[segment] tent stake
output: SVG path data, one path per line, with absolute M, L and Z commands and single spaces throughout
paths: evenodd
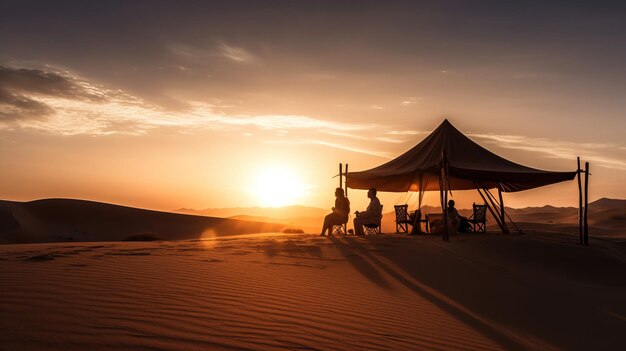
M 583 197 L 581 179 L 581 174 L 580 157 L 577 157 L 577 179 L 578 185 L 579 205 L 578 214 L 579 234 L 579 238 L 580 244 L 584 244 L 583 233 Z
M 589 245 L 588 239 L 588 191 L 589 169 L 589 162 L 585 162 L 585 187 L 584 191 L 585 195 L 584 220 L 583 218 L 584 232 L 584 245 Z

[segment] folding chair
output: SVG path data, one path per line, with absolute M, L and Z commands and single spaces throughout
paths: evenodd
M 410 218 L 408 214 L 408 204 L 402 205 L 395 205 L 394 207 L 395 211 L 396 233 L 408 233 L 409 229 L 408 226 L 413 224 L 413 222 Z
M 486 232 L 486 224 L 487 218 L 486 220 L 487 205 L 476 205 L 474 202 L 473 207 L 473 214 L 468 218 L 468 222 L 470 225 L 470 232 Z
M 378 221 L 378 223 L 365 224 L 363 225 L 364 233 L 364 234 L 368 235 L 381 234 L 381 227 L 382 215 L 383 205 L 381 205 L 381 216 Z
M 340 224 L 336 224 L 332 226 L 332 228 L 331 233 L 334 235 L 347 235 L 347 219 L 346 222 Z

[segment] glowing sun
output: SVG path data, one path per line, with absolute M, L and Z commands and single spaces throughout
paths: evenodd
M 259 173 L 252 188 L 252 192 L 262 207 L 276 207 L 292 205 L 302 198 L 307 192 L 306 187 L 292 170 L 284 168 L 272 168 Z

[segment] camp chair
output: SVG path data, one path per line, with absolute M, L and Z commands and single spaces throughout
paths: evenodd
M 336 224 L 332 226 L 332 228 L 331 233 L 334 235 L 346 235 L 347 233 L 347 219 L 346 222 L 344 222 L 340 224 Z
M 378 222 L 379 223 L 363 224 L 364 234 L 369 235 L 377 234 L 381 234 L 381 227 L 382 215 L 383 205 L 381 205 L 381 217 Z
M 408 233 L 408 226 L 413 224 L 413 222 L 410 218 L 408 214 L 408 204 L 402 205 L 395 205 L 394 207 L 395 211 L 396 233 Z
M 468 222 L 470 225 L 470 232 L 486 232 L 486 217 L 487 205 L 476 205 L 474 202 L 473 207 L 473 214 L 468 218 Z

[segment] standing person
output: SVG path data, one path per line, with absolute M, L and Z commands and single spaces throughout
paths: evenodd
M 382 207 L 378 198 L 376 197 L 377 191 L 375 188 L 370 188 L 367 195 L 370 199 L 370 203 L 367 208 L 366 211 L 362 212 L 356 211 L 355 214 L 356 216 L 354 220 L 354 229 L 356 235 L 364 235 L 363 225 L 368 224 L 376 224 L 380 225 L 382 217 Z
M 342 225 L 348 221 L 348 217 L 350 212 L 350 203 L 348 199 L 344 194 L 344 190 L 341 188 L 336 188 L 335 193 L 335 205 L 332 209 L 332 213 L 329 214 L 325 217 L 322 230 L 320 236 L 325 236 L 327 229 L 330 236 L 332 233 L 332 229 L 333 225 Z

